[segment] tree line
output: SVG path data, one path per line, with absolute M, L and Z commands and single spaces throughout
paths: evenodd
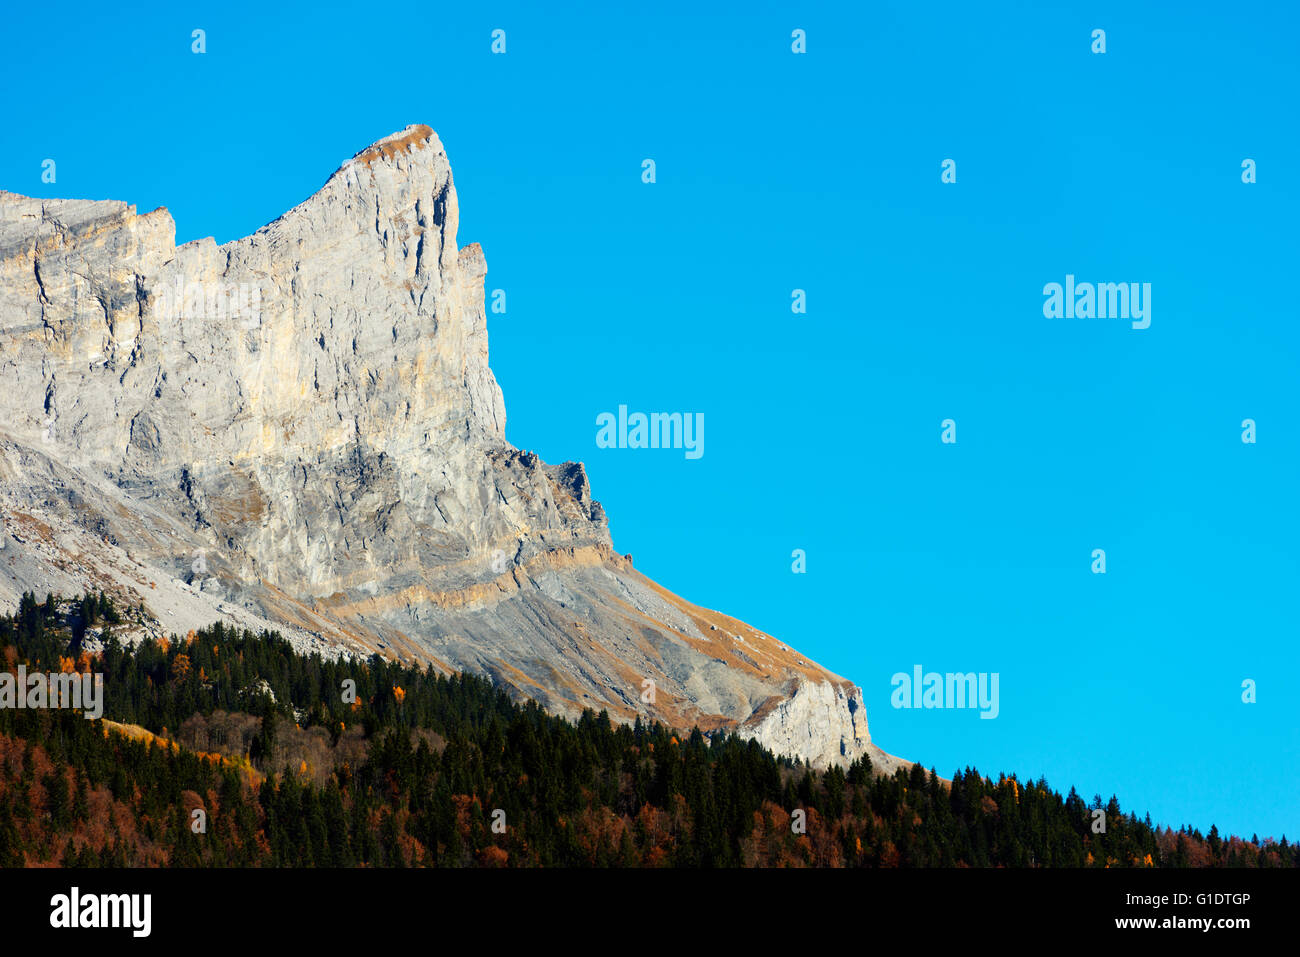
M 1109 801 L 1055 792 L 1044 779 L 989 778 L 968 767 L 946 781 L 918 766 L 884 775 L 865 759 L 819 772 L 730 733 L 681 732 L 655 722 L 619 723 L 588 709 L 574 722 L 547 713 L 533 701 L 517 701 L 486 679 L 386 661 L 303 655 L 277 633 L 237 631 L 218 623 L 188 635 L 124 645 L 112 632 L 125 618 L 103 594 L 68 600 L 24 594 L 15 613 L 0 617 L 0 655 L 5 669 L 93 671 L 104 675 L 104 721 L 63 710 L 0 710 L 0 866 L 417 866 L 1296 867 L 1300 857 L 1291 843 L 1159 827 Z M 84 646 L 86 625 L 103 622 L 102 647 L 92 653 Z

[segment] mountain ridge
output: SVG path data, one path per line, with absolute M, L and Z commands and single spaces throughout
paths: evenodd
M 904 765 L 871 743 L 860 689 L 744 623 L 693 605 L 650 581 L 614 550 L 606 518 L 580 462 L 549 465 L 505 441 L 505 402 L 488 363 L 484 252 L 478 243 L 458 246 L 459 207 L 449 161 L 433 129 L 416 124 L 380 139 L 344 162 L 313 195 L 250 235 L 218 246 L 210 236 L 175 246 L 175 224 L 165 206 L 143 214 L 121 201 L 39 200 L 0 191 L 0 504 L 8 546 L 0 554 L 0 597 L 105 587 L 130 606 L 145 602 L 157 631 L 188 630 L 216 618 L 249 628 L 276 627 L 303 648 L 379 654 L 483 674 L 561 714 L 603 707 L 619 720 L 652 716 L 676 727 L 733 728 L 776 751 L 824 765 L 868 755 L 882 768 Z

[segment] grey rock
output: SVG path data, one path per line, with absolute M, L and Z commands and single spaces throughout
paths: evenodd
M 219 618 L 240 627 L 277 627 L 301 648 L 332 654 L 384 654 L 482 674 L 565 715 L 595 706 L 624 721 L 639 715 L 711 731 L 730 728 L 820 765 L 873 754 L 860 690 L 751 627 L 685 602 L 636 571 L 612 546 L 605 515 L 581 463 L 548 464 L 506 442 L 504 400 L 488 363 L 484 256 L 478 244 L 458 246 L 458 201 L 446 152 L 431 128 L 415 125 L 373 144 L 343 164 L 312 197 L 252 235 L 220 246 L 206 239 L 175 246 L 175 224 L 165 207 L 140 215 L 126 202 L 35 199 L 0 191 L 0 499 L 6 546 L 0 553 L 0 598 L 12 603 L 24 589 L 74 591 L 100 586 L 148 612 L 138 632 L 184 631 Z

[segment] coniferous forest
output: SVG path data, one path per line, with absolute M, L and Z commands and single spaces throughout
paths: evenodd
M 514 700 L 484 679 L 408 667 L 381 659 L 332 661 L 299 654 L 278 634 L 237 633 L 219 624 L 186 636 L 122 646 L 112 630 L 135 614 L 96 594 L 70 600 L 24 595 L 16 614 L 0 616 L 0 668 L 104 674 L 102 721 L 59 709 L 0 709 L 0 866 L 404 867 L 408 866 L 571 867 L 1297 867 L 1300 857 L 1290 842 L 1155 826 L 1110 800 L 1055 792 L 1046 782 L 961 769 L 948 782 L 918 766 L 886 777 L 863 761 L 818 773 L 732 735 L 676 731 L 658 724 L 623 725 L 589 711 L 573 723 Z M 103 628 L 102 649 L 92 653 L 82 645 L 89 625 Z M 1094 833 L 1094 808 L 1105 809 L 1105 832 Z

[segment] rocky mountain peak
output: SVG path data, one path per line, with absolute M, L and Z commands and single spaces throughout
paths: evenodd
M 820 763 L 872 752 L 859 690 L 754 629 L 686 602 L 651 582 L 613 551 L 604 514 L 581 463 L 548 464 L 506 442 L 504 400 L 488 363 L 484 257 L 479 245 L 458 246 L 458 202 L 446 150 L 429 126 L 412 126 L 377 141 L 342 164 L 314 195 L 249 236 L 218 246 L 210 238 L 175 246 L 175 225 L 165 208 L 141 215 L 122 201 L 40 200 L 0 192 L 0 508 L 13 549 L 0 569 L 0 596 L 104 588 L 133 606 L 144 600 L 158 629 L 183 631 L 221 617 L 243 627 L 275 627 L 296 641 L 332 652 L 375 652 L 483 674 L 564 714 L 595 706 L 625 720 L 639 714 L 684 727 L 735 728 Z

